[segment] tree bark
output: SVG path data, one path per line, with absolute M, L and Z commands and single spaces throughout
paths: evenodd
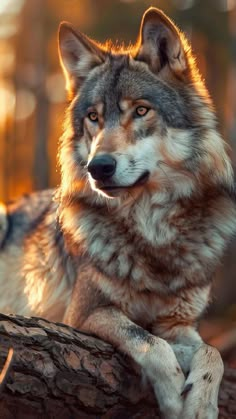
M 50 418 L 65 419 L 102 419 L 150 419 L 159 418 L 158 407 L 151 388 L 148 384 L 143 383 L 137 368 L 129 359 L 115 350 L 112 346 L 93 337 L 62 324 L 51 323 L 44 319 L 36 318 L 27 318 L 19 316 L 7 316 L 0 313 L 0 372 L 3 368 L 10 348 L 13 348 L 13 357 L 0 389 L 0 419 L 46 419 Z M 236 418 L 236 371 L 227 365 L 220 393 L 220 419 Z

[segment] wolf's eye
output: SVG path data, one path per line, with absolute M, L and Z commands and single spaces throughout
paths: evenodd
M 135 111 L 137 116 L 142 117 L 146 115 L 148 112 L 149 110 L 150 109 L 144 106 L 138 106 Z
M 88 114 L 88 118 L 91 120 L 89 121 L 96 122 L 98 121 L 98 116 L 97 112 L 93 111 L 89 113 Z

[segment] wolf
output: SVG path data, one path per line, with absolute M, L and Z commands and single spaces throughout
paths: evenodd
M 197 330 L 198 321 L 210 301 L 214 272 L 228 242 L 236 230 L 236 216 L 232 168 L 225 144 L 217 129 L 217 122 L 211 100 L 199 72 L 188 41 L 174 23 L 159 9 L 149 8 L 143 16 L 136 45 L 116 47 L 109 42 L 101 44 L 74 29 L 69 23 L 63 22 L 59 30 L 59 57 L 65 77 L 69 101 L 66 113 L 64 129 L 59 148 L 59 161 L 61 169 L 61 183 L 57 190 L 42 191 L 23 197 L 18 201 L 0 208 L 0 256 L 1 311 L 44 317 L 53 321 L 62 321 L 109 342 L 129 356 L 137 363 L 152 385 L 163 416 L 167 419 L 214 419 L 218 417 L 218 392 L 223 373 L 223 363 L 217 350 L 203 342 Z

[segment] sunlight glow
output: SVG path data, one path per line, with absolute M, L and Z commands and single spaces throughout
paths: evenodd
M 64 102 L 66 98 L 65 89 L 65 83 L 63 75 L 60 73 L 53 73 L 47 77 L 46 86 L 48 97 L 51 102 L 56 103 Z
M 19 25 L 18 16 L 21 11 L 24 4 L 25 0 L 0 0 L 0 15 L 1 19 L 0 34 L 0 38 L 5 39 L 15 35 L 19 28 Z
M 4 125 L 6 120 L 9 116 L 12 116 L 14 110 L 15 104 L 15 96 L 11 90 L 6 87 L 2 86 L 0 88 L 0 104 L 1 102 L 0 111 L 0 125 Z
M 0 14 L 18 14 L 21 10 L 23 6 L 25 0 L 1 0 L 0 3 Z
M 0 77 L 4 77 L 7 76 L 12 73 L 14 67 L 15 61 L 15 52 L 13 46 L 8 42 L 1 40 L 0 47 Z
M 16 96 L 16 100 L 15 119 L 18 121 L 23 120 L 27 118 L 34 112 L 36 105 L 36 100 L 34 95 L 31 91 L 24 89 L 22 89 L 17 91 Z

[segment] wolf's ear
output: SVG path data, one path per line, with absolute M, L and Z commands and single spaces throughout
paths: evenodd
M 187 46 L 183 36 L 171 20 L 159 9 L 151 7 L 144 13 L 140 28 L 140 33 L 138 42 L 139 48 L 136 59 L 146 62 L 150 67 L 153 72 L 158 73 L 167 63 L 173 72 L 180 75 L 186 70 L 188 65 L 186 52 Z
M 66 88 L 71 99 L 74 96 L 91 69 L 103 63 L 105 59 L 104 53 L 95 42 L 82 33 L 75 31 L 71 25 L 66 22 L 62 22 L 59 27 L 58 38 L 58 42 L 59 56 L 62 68 L 63 69 L 66 81 Z

